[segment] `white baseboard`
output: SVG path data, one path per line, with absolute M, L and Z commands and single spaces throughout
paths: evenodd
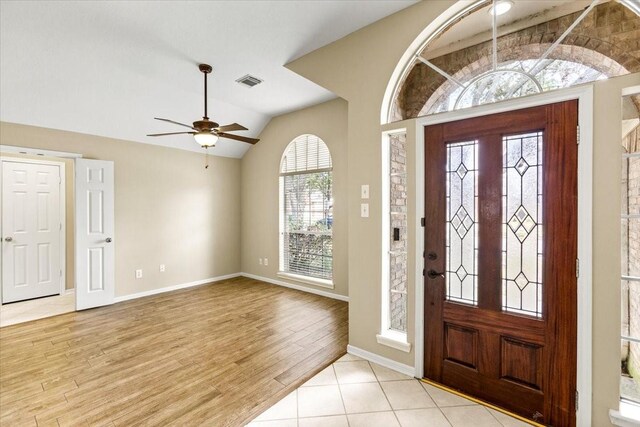
M 322 296 L 347 302 L 349 301 L 349 297 L 308 287 L 289 283 L 282 281 L 268 278 L 248 273 L 243 272 L 238 275 L 249 278 L 289 288 Z
M 415 368 L 412 366 L 406 365 L 387 358 L 370 352 L 348 344 L 347 349 L 348 353 L 385 367 L 403 374 L 413 377 L 415 377 Z
M 141 292 L 117 297 L 114 298 L 114 303 L 116 303 L 149 296 L 172 291 L 187 288 L 193 287 L 238 277 L 242 274 L 238 273 L 234 273 L 227 275 L 221 276 L 190 282 Z

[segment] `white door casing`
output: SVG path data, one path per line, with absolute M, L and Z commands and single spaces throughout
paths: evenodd
M 115 252 L 114 219 L 114 164 L 110 161 L 93 160 L 77 158 L 75 162 L 76 210 L 76 309 L 80 310 L 112 304 L 114 300 L 115 270 L 114 260 Z
M 2 303 L 6 303 L 59 294 L 64 285 L 62 267 L 63 248 L 64 194 L 62 188 L 64 173 L 64 163 L 16 159 L 2 159 Z

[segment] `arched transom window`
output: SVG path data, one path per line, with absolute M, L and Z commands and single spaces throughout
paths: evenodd
M 280 169 L 280 269 L 282 273 L 298 276 L 314 280 L 314 284 L 332 287 L 333 260 L 332 255 L 333 202 L 332 183 L 332 159 L 328 148 L 322 139 L 314 135 L 306 134 L 294 139 L 287 147 L 282 157 Z
M 540 93 L 640 71 L 640 51 L 637 44 L 637 29 L 640 24 L 640 8 L 636 0 L 597 0 L 581 1 L 559 0 L 547 1 L 477 0 L 428 36 L 406 65 L 387 114 L 390 122 L 490 103 Z

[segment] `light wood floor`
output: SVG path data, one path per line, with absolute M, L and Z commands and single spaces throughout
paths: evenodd
M 0 426 L 57 425 L 135 426 L 140 425 L 182 425 L 233 426 L 242 425 L 280 399 L 346 352 L 347 338 L 347 303 L 243 278 L 238 278 L 206 286 L 178 291 L 121 303 L 106 307 L 0 328 Z

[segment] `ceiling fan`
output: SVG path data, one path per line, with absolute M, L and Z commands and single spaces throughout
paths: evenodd
M 146 135 L 152 137 L 185 134 L 190 134 L 194 136 L 196 142 L 204 148 L 214 147 L 219 138 L 225 138 L 253 144 L 257 143 L 259 139 L 252 138 L 231 134 L 226 132 L 248 130 L 247 128 L 237 123 L 221 126 L 217 122 L 211 121 L 207 115 L 207 75 L 212 72 L 212 67 L 207 64 L 199 64 L 199 69 L 204 75 L 204 115 L 201 120 L 197 120 L 190 125 L 163 118 L 154 118 L 154 119 L 167 122 L 186 127 L 192 131 L 151 134 Z

